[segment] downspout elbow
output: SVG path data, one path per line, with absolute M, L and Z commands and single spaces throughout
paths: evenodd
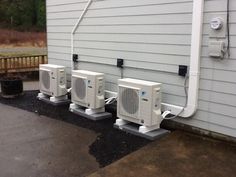
M 188 105 L 188 106 L 184 108 L 184 111 L 182 115 L 180 116 L 183 117 L 188 118 L 193 116 L 196 112 L 197 110 L 197 105 Z

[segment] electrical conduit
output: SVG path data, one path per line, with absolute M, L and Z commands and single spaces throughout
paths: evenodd
M 73 70 L 78 68 L 75 68 L 73 59 L 72 58 L 73 58 L 74 50 L 74 37 L 75 33 L 83 19 L 85 15 L 88 10 L 88 9 L 92 3 L 93 1 L 94 0 L 89 0 L 87 4 L 86 5 L 86 6 L 83 11 L 75 25 L 71 33 L 71 68 Z

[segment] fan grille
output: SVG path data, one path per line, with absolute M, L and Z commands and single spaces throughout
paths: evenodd
M 133 89 L 129 88 L 126 88 L 120 87 L 121 99 L 121 104 L 122 106 L 124 111 L 120 112 L 123 113 L 125 116 L 127 113 L 133 116 L 137 117 L 139 108 L 139 97 L 138 90 Z
M 42 78 L 41 76 L 42 80 L 42 83 L 44 88 L 48 90 L 50 87 L 50 75 L 48 71 L 42 71 L 41 74 Z
M 80 78 L 76 78 L 75 83 L 75 87 L 74 89 L 77 97 L 82 100 L 86 97 L 86 84 L 84 79 Z

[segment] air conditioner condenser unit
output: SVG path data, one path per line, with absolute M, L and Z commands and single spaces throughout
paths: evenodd
M 39 99 L 50 97 L 49 101 L 54 102 L 62 101 L 63 100 L 67 100 L 67 92 L 66 75 L 66 71 L 64 66 L 55 65 L 51 64 L 42 64 L 41 66 L 40 64 L 40 69 L 39 74 L 40 80 L 39 84 L 40 88 L 40 92 L 38 96 Z
M 120 119 L 117 119 L 115 125 L 119 126 L 124 125 L 130 122 L 140 125 L 139 132 L 146 133 L 160 128 L 160 124 L 163 120 L 161 114 L 161 84 L 159 83 L 152 82 L 134 79 L 126 78 L 118 80 L 118 93 L 117 116 Z
M 103 119 L 105 114 L 106 116 L 109 114 L 109 118 L 112 114 L 105 112 L 105 105 L 104 92 L 105 80 L 104 75 L 105 74 L 96 72 L 84 70 L 73 70 L 72 72 L 72 76 L 71 80 L 72 82 L 71 99 L 72 103 L 70 106 L 70 111 L 86 117 L 95 120 Z

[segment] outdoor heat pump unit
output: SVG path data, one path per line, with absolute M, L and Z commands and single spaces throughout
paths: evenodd
M 74 70 L 76 71 L 72 71 L 72 102 L 80 106 L 88 108 L 93 109 L 103 108 L 105 103 L 104 98 L 104 74 L 90 71 L 80 70 Z
M 118 80 L 118 93 L 117 116 L 119 119 L 116 120 L 115 126 L 121 126 L 130 123 L 130 122 L 135 123 L 140 125 L 139 130 L 140 133 L 146 133 L 160 128 L 160 124 L 162 120 L 161 111 L 161 84 L 159 83 L 152 82 L 140 80 L 127 78 Z
M 56 102 L 60 100 L 64 100 L 67 99 L 67 95 L 66 78 L 66 73 L 65 68 L 66 67 L 57 65 L 49 64 L 41 64 L 40 67 L 39 75 L 40 79 L 40 92 L 41 92 L 38 96 L 38 98 L 45 98 L 48 96 L 50 97 L 50 101 L 52 102 Z
M 73 70 L 72 73 L 72 82 L 71 99 L 72 103 L 70 106 L 70 111 L 76 113 L 80 113 L 84 115 L 90 115 L 105 112 L 104 86 L 105 84 L 104 74 L 90 71 L 82 70 Z M 83 108 L 85 109 L 84 112 L 83 112 Z

